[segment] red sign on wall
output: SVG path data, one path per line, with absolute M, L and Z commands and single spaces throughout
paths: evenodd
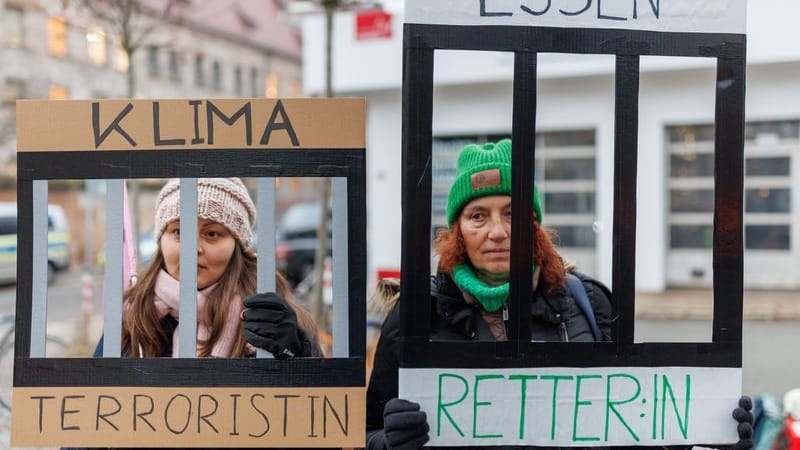
M 392 37 L 392 15 L 381 10 L 365 11 L 356 13 L 356 39 L 360 40 L 390 38 Z

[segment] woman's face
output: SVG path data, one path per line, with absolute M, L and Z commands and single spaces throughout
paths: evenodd
M 235 238 L 227 228 L 219 223 L 204 219 L 198 219 L 197 270 L 197 289 L 201 290 L 217 282 L 223 275 L 232 257 L 236 243 Z M 166 270 L 173 278 L 180 280 L 180 220 L 176 220 L 167 225 L 160 239 L 160 246 L 164 259 Z
M 509 277 L 510 263 L 511 197 L 506 195 L 483 196 L 475 199 L 464 207 L 459 217 L 459 223 L 468 258 L 476 273 L 479 277 L 488 283 L 500 284 L 507 281 Z

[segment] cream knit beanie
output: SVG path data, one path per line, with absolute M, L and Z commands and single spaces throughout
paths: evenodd
M 238 178 L 197 178 L 198 218 L 210 220 L 224 225 L 234 236 L 246 252 L 253 252 L 253 228 L 256 218 L 256 208 L 243 182 Z M 160 191 L 157 198 L 154 229 L 157 230 L 156 242 L 160 242 L 161 235 L 168 224 L 173 221 L 179 219 L 180 205 L 180 183 L 178 179 L 171 179 Z

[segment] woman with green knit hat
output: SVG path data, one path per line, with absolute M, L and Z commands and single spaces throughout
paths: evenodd
M 431 279 L 431 295 L 432 309 L 431 340 L 506 341 L 507 302 L 509 294 L 511 233 L 511 141 L 507 139 L 495 143 L 471 144 L 464 147 L 459 156 L 456 176 L 448 195 L 447 211 L 448 229 L 441 231 L 435 241 L 439 262 L 437 274 Z M 610 339 L 611 317 L 610 291 L 600 283 L 577 273 L 579 281 L 594 310 L 594 317 L 588 318 L 576 303 L 566 283 L 568 268 L 553 246 L 549 232 L 541 225 L 543 214 L 538 192 L 534 185 L 533 200 L 533 289 L 531 301 L 531 341 L 587 342 Z M 396 398 L 399 357 L 400 312 L 395 306 L 385 319 L 375 357 L 367 398 L 368 449 L 418 448 L 427 441 L 427 423 L 417 404 Z
M 457 173 L 448 197 L 447 216 L 449 228 L 440 232 L 435 241 L 439 262 L 437 274 L 431 279 L 431 340 L 506 341 L 507 302 L 509 295 L 511 231 L 511 141 L 506 139 L 495 143 L 466 145 L 459 155 Z M 611 292 L 599 282 L 573 271 L 562 259 L 553 246 L 549 233 L 541 224 L 543 217 L 539 196 L 534 184 L 533 199 L 533 287 L 530 316 L 532 341 L 586 342 L 611 340 Z M 375 356 L 367 394 L 367 449 L 407 450 L 421 448 L 428 440 L 429 430 L 425 414 L 417 403 L 398 398 L 400 314 L 396 303 L 385 318 Z M 743 396 L 733 414 L 740 440 L 730 450 L 749 450 L 752 446 L 752 401 Z M 395 300 L 399 297 L 396 284 L 393 291 L 384 285 L 380 291 Z M 585 311 L 577 304 L 590 303 L 592 311 Z M 666 449 L 678 450 L 686 447 L 674 446 Z

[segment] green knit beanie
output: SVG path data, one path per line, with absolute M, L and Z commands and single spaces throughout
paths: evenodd
M 448 227 L 454 223 L 464 206 L 474 199 L 479 197 L 493 195 L 511 195 L 511 139 L 504 139 L 494 143 L 486 143 L 482 145 L 468 144 L 461 151 L 458 159 L 456 176 L 448 196 L 447 213 Z M 533 205 L 538 221 L 542 222 L 543 216 L 538 191 L 534 183 L 533 190 Z

